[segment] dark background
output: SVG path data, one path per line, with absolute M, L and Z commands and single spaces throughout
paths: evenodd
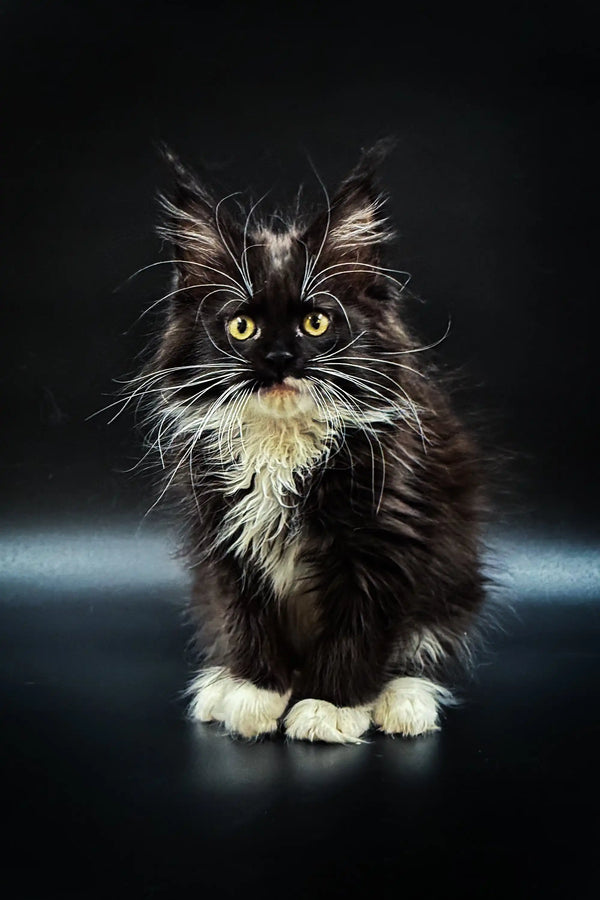
M 156 2 L 21 2 L 1 7 L 2 110 L 3 394 L 0 655 L 7 834 L 3 869 L 18 875 L 21 897 L 104 897 L 117 885 L 131 897 L 175 896 L 216 889 L 227 896 L 262 887 L 300 897 L 360 889 L 393 895 L 420 883 L 425 896 L 445 888 L 476 896 L 594 896 L 597 782 L 599 585 L 597 444 L 598 46 L 596 4 L 573 2 L 561 9 L 532 4 L 418 6 Z M 438 352 L 444 366 L 462 369 L 467 386 L 456 402 L 483 415 L 489 443 L 512 457 L 490 535 L 491 557 L 512 611 L 491 637 L 488 655 L 439 735 L 411 741 L 377 739 L 359 748 L 236 742 L 184 722 L 181 693 L 191 666 L 183 620 L 186 577 L 172 557 L 171 534 L 160 514 L 145 515 L 154 498 L 146 475 L 125 472 L 141 455 L 132 415 L 89 417 L 114 399 L 115 379 L 135 371 L 152 330 L 152 319 L 137 317 L 168 288 L 165 266 L 128 277 L 166 255 L 154 233 L 157 190 L 167 183 L 156 145 L 165 140 L 189 163 L 206 166 L 218 183 L 276 204 L 290 199 L 300 182 L 316 197 L 311 161 L 330 188 L 346 175 L 363 147 L 388 134 L 398 141 L 381 174 L 399 234 L 391 264 L 409 271 L 418 297 L 407 312 L 427 342 L 453 327 Z

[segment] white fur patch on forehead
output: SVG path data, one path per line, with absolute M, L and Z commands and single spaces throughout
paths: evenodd
M 263 245 L 272 265 L 274 269 L 283 269 L 290 261 L 299 236 L 299 230 L 290 227 L 287 231 L 279 233 L 266 228 L 261 228 L 256 235 L 256 242 Z
M 328 237 L 328 244 L 338 249 L 353 249 L 380 243 L 393 237 L 391 231 L 387 226 L 387 218 L 380 213 L 385 201 L 385 197 L 380 197 L 371 202 L 360 205 L 346 213 L 340 220 L 331 226 Z

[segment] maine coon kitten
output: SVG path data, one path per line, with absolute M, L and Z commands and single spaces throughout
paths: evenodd
M 391 734 L 416 735 L 438 729 L 439 707 L 453 698 L 443 681 L 449 663 L 464 656 L 484 592 L 479 558 L 480 488 L 476 452 L 425 365 L 426 349 L 409 334 L 402 320 L 402 278 L 383 264 L 383 249 L 391 237 L 375 177 L 381 151 L 377 146 L 366 152 L 329 204 L 311 220 L 258 219 L 256 209 L 238 219 L 230 215 L 231 201 L 217 203 L 197 177 L 170 156 L 175 181 L 171 196 L 162 198 L 163 218 L 159 233 L 171 244 L 174 281 L 158 347 L 135 391 L 153 399 L 154 441 L 166 474 L 165 489 L 175 490 L 185 509 L 187 554 L 193 579 L 192 610 L 204 655 L 203 668 L 190 686 L 190 714 L 198 720 L 221 722 L 229 733 L 251 738 L 283 728 L 289 738 L 356 743 L 371 726 Z

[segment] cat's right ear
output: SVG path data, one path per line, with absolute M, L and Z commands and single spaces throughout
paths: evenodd
M 334 266 L 347 262 L 353 265 L 355 275 L 360 274 L 360 263 L 372 267 L 378 263 L 382 246 L 394 237 L 385 211 L 386 197 L 379 188 L 378 169 L 394 145 L 394 140 L 384 139 L 362 152 L 359 162 L 340 186 L 328 205 L 328 209 L 320 214 L 305 233 L 304 240 L 311 253 L 325 265 Z
M 160 152 L 170 171 L 171 183 L 169 188 L 158 196 L 162 214 L 157 230 L 159 235 L 169 242 L 176 265 L 179 282 L 184 283 L 211 283 L 215 281 L 214 269 L 226 266 L 231 260 L 229 248 L 236 243 L 235 227 L 226 211 L 215 200 L 195 173 L 189 168 L 165 145 L 161 145 Z

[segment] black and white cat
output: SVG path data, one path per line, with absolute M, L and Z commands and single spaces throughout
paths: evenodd
M 197 624 L 204 666 L 190 686 L 190 715 L 201 721 L 219 721 L 232 734 L 253 738 L 283 728 L 289 738 L 356 743 L 372 727 L 391 734 L 417 735 L 438 729 L 440 706 L 453 699 L 444 679 L 448 664 L 468 654 L 470 635 L 485 595 L 480 556 L 482 497 L 477 453 L 424 362 L 424 349 L 406 329 L 402 316 L 402 278 L 383 264 L 383 249 L 391 237 L 375 178 L 382 148 L 367 150 L 327 207 L 310 219 L 257 221 L 256 209 L 238 221 L 187 168 L 169 154 L 175 184 L 170 195 L 162 198 L 163 216 L 160 232 L 171 246 L 175 279 L 157 348 L 133 392 L 152 400 L 153 441 L 166 474 L 164 490 L 175 491 L 185 509 L 187 556 L 193 578 L 192 613 Z

